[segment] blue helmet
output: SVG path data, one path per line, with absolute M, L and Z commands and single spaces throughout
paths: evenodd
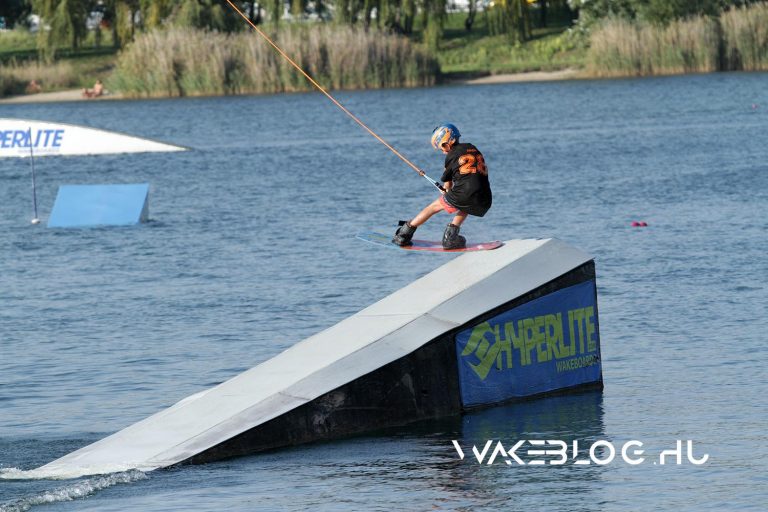
M 458 142 L 461 135 L 458 129 L 455 125 L 448 123 L 442 123 L 434 129 L 431 139 L 431 143 L 434 148 L 440 150 L 444 144 Z

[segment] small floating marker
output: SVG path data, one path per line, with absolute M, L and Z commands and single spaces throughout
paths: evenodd
M 631 226 L 634 227 L 646 227 L 648 226 L 647 222 L 643 221 L 632 221 Z
M 64 185 L 60 186 L 48 223 L 48 227 L 72 227 L 117 226 L 135 225 L 148 220 L 148 202 L 149 184 L 114 184 L 112 185 Z
M 36 225 L 40 223 L 40 219 L 38 218 L 34 218 L 31 220 L 31 224 Z

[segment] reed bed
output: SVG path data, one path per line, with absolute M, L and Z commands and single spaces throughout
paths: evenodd
M 591 35 L 590 48 L 587 57 L 587 72 L 594 76 L 617 76 L 678 74 L 696 72 L 709 72 L 718 70 L 719 56 L 719 31 L 717 21 L 704 17 L 698 17 L 692 19 L 673 22 L 666 26 L 631 22 L 623 19 L 613 18 L 607 21 Z
M 702 16 L 676 21 L 663 25 L 629 21 L 621 18 L 609 18 L 593 31 L 587 56 L 587 73 L 593 76 L 661 75 L 736 70 L 768 70 L 768 2 L 740 8 L 735 8 L 725 12 L 718 18 Z
M 118 90 L 128 97 L 164 97 L 306 91 L 312 88 L 311 84 L 258 35 L 252 32 L 229 34 L 191 29 L 172 29 L 142 34 L 120 54 L 115 72 L 109 81 L 110 88 Z M 428 86 L 434 84 L 439 69 L 435 58 L 403 37 L 375 31 L 365 31 L 349 27 L 314 25 L 310 26 L 282 27 L 276 36 L 277 44 L 323 86 L 339 89 Z
M 25 93 L 31 81 L 35 80 L 40 86 L 43 91 L 55 90 L 75 86 L 80 82 L 73 66 L 68 62 L 58 62 L 51 64 L 45 64 L 34 61 L 28 61 L 18 62 L 12 59 L 8 62 L 0 65 L 0 97 Z
M 723 41 L 723 68 L 729 70 L 760 71 L 768 71 L 768 3 L 763 3 L 744 8 L 736 8 L 724 13 L 721 18 Z

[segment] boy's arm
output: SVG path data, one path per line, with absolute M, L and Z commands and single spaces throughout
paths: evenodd
M 452 181 L 445 181 L 443 184 L 443 188 L 446 193 L 452 188 Z

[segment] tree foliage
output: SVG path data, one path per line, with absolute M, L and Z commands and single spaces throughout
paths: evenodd
M 568 0 L 570 7 L 579 11 L 579 16 L 583 21 L 588 22 L 612 16 L 630 19 L 640 19 L 656 23 L 666 24 L 672 21 L 698 15 L 706 15 L 713 16 L 729 8 L 762 2 L 766 0 Z
M 698 15 L 715 15 L 723 9 L 729 3 L 721 0 L 638 0 L 637 4 L 637 9 L 640 17 L 648 21 L 663 23 L 682 18 Z
M 53 58 L 57 48 L 64 46 L 78 48 L 87 35 L 86 21 L 96 8 L 103 13 L 104 25 L 112 30 L 114 45 L 120 46 L 132 41 L 138 32 L 161 27 L 191 27 L 230 32 L 244 28 L 240 19 L 223 0 L 1 0 L 0 12 L 12 25 L 31 12 L 41 15 L 43 30 L 38 31 L 39 54 L 49 60 Z M 491 33 L 507 35 L 511 41 L 521 42 L 532 38 L 533 17 L 540 26 L 546 26 L 548 13 L 555 11 L 577 12 L 581 21 L 586 24 L 609 16 L 643 20 L 661 24 L 696 15 L 716 15 L 724 9 L 756 2 L 761 0 L 492 0 L 486 8 Z M 347 25 L 361 25 L 366 29 L 373 26 L 408 35 L 412 34 L 417 23 L 422 28 L 423 42 L 436 49 L 442 37 L 449 0 L 278 0 L 242 1 L 238 4 L 255 24 L 268 20 L 276 29 L 286 8 L 294 19 L 303 19 L 311 8 L 324 20 L 330 12 L 335 23 Z M 469 9 L 465 25 L 471 31 L 479 0 L 469 0 Z M 538 16 L 532 16 L 532 9 L 536 10 Z
M 495 34 L 506 34 L 510 39 L 522 42 L 530 38 L 532 29 L 528 0 L 496 0 L 488 13 L 491 32 Z
M 0 16 L 5 18 L 8 25 L 15 26 L 21 22 L 29 15 L 31 8 L 27 0 L 3 0 L 0 3 Z
M 62 46 L 69 45 L 73 48 L 78 48 L 87 31 L 86 26 L 86 19 L 94 2 L 90 0 L 32 0 L 32 9 L 42 18 L 37 38 L 38 48 L 42 57 L 47 61 L 51 61 L 55 57 L 56 49 Z

